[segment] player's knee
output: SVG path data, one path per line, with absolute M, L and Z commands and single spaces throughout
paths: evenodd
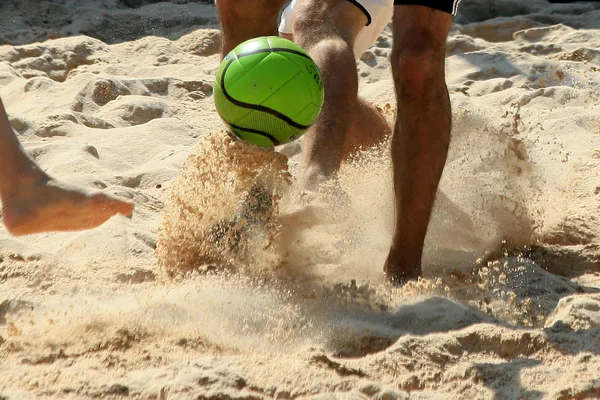
M 307 39 L 299 35 L 296 40 L 299 45 L 308 51 L 321 62 L 335 61 L 346 58 L 351 50 L 348 44 L 342 39 L 338 37 L 331 36 L 315 39 Z
M 299 25 L 294 25 L 294 39 L 297 44 L 313 55 L 317 55 L 320 60 L 324 61 L 329 59 L 334 60 L 347 57 L 352 51 L 352 45 L 350 41 L 335 32 L 327 32 L 312 30 L 308 24 L 304 25 L 304 21 L 300 20 Z
M 400 90 L 402 94 L 409 95 L 414 91 L 420 92 L 433 80 L 442 77 L 444 73 L 445 51 L 445 43 L 439 43 L 433 40 L 431 36 L 425 30 L 420 34 L 411 35 L 411 40 L 404 43 L 395 43 L 392 51 L 391 58 L 392 70 L 395 84 Z
M 335 9 L 328 9 L 323 12 L 323 7 L 319 7 L 318 4 L 311 6 L 311 2 L 317 0 L 310 0 L 298 6 L 295 14 L 293 28 L 295 41 L 306 50 L 310 50 L 316 47 L 334 52 L 345 51 L 352 48 L 353 39 L 349 28 L 343 19 L 344 15 Z M 328 23 L 324 24 L 323 21 L 327 19 Z

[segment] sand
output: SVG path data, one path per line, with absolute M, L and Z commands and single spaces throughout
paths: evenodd
M 597 215 L 600 192 L 600 3 L 565 3 L 465 0 L 447 41 L 447 80 L 453 106 L 453 137 L 425 249 L 424 279 L 401 288 L 388 287 L 380 271 L 390 242 L 392 216 L 390 162 L 386 143 L 343 166 L 340 182 L 347 198 L 325 197 L 320 208 L 304 209 L 293 184 L 298 176 L 302 139 L 273 153 L 254 150 L 229 140 L 213 107 L 212 82 L 218 63 L 220 36 L 214 6 L 208 2 L 99 0 L 9 1 L 0 4 L 0 92 L 11 121 L 28 152 L 49 173 L 62 180 L 132 199 L 138 207 L 131 218 L 115 217 L 95 230 L 13 237 L 0 228 L 0 399 L 260 399 L 264 398 L 491 399 L 600 399 L 600 222 Z M 392 119 L 394 98 L 388 59 L 392 39 L 388 29 L 358 63 L 361 93 Z M 244 198 L 257 180 L 267 184 L 268 207 L 259 220 L 231 220 L 248 206 Z

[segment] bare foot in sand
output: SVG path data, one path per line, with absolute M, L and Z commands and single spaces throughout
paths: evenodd
M 389 282 L 394 285 L 400 286 L 412 281 L 418 280 L 421 276 L 422 272 L 421 265 L 421 251 L 412 251 L 416 254 L 412 257 L 407 257 L 410 252 L 405 249 L 399 249 L 392 245 L 384 266 L 384 274 Z
M 44 175 L 40 177 L 24 177 L 18 180 L 7 193 L 2 193 L 2 216 L 4 224 L 10 233 L 17 236 L 45 232 L 71 231 L 84 230 L 94 228 L 102 224 L 110 218 L 118 214 L 129 216 L 133 211 L 134 205 L 101 193 L 68 186 Z
M 98 226 L 116 214 L 130 215 L 135 206 L 104 194 L 68 186 L 49 177 L 26 154 L 10 124 L 1 99 L 0 100 L 0 200 L 2 204 L 2 219 L 8 231 L 16 236 L 51 231 L 70 231 L 90 229 Z

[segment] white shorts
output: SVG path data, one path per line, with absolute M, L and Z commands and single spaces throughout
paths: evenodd
M 353 3 L 365 13 L 368 19 L 368 23 L 359 33 L 355 41 L 354 53 L 356 58 L 358 58 L 375 43 L 380 35 L 391 20 L 393 15 L 394 7 L 394 0 L 347 0 Z M 282 13 L 279 28 L 279 32 L 289 34 L 293 34 L 293 12 L 298 0 L 293 0 Z

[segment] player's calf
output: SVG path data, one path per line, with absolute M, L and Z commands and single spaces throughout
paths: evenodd
M 309 190 L 317 190 L 321 183 L 335 177 L 343 159 L 345 143 L 353 123 L 352 115 L 356 115 L 358 107 L 357 97 L 358 87 L 358 78 L 353 51 L 354 41 L 358 33 L 367 23 L 367 19 L 363 12 L 351 2 L 343 0 L 305 0 L 298 3 L 294 11 L 293 35 L 295 41 L 302 47 L 307 50 L 320 69 L 325 89 L 325 100 L 319 119 L 305 136 L 304 145 L 304 171 L 300 185 Z

